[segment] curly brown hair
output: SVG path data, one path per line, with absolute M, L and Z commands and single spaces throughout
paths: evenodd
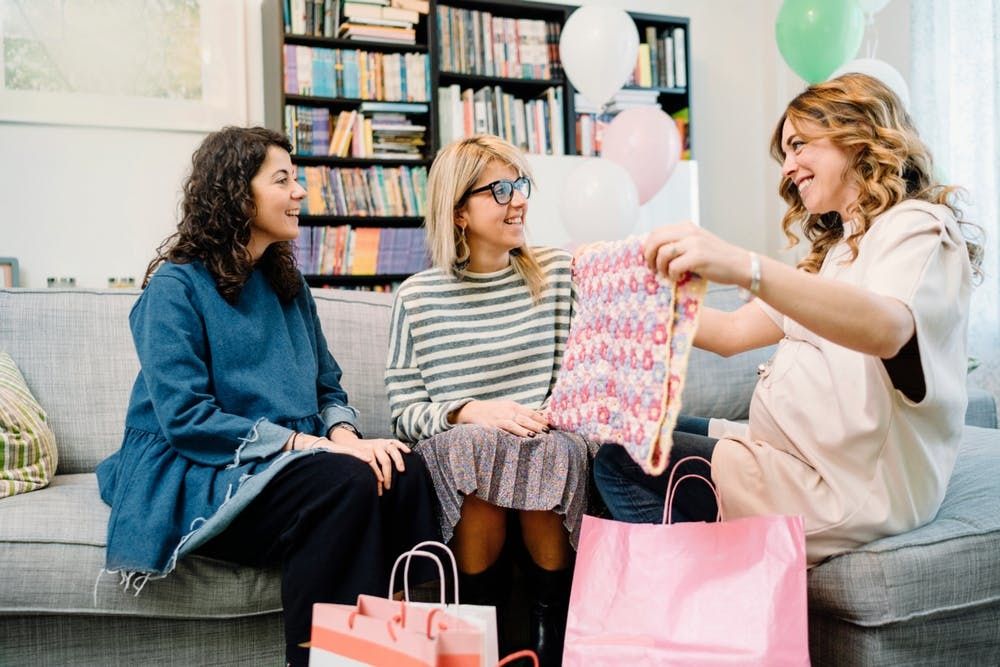
M 283 135 L 261 127 L 244 128 L 230 126 L 208 135 L 193 154 L 191 172 L 184 184 L 181 218 L 176 231 L 162 242 L 147 269 L 142 286 L 146 287 L 157 268 L 166 261 L 177 263 L 201 262 L 215 279 L 218 291 L 227 302 L 234 304 L 255 267 L 248 245 L 251 237 L 251 225 L 257 211 L 250 183 L 265 160 L 269 146 L 277 146 L 291 153 L 291 144 Z M 296 266 L 291 241 L 271 243 L 256 264 L 283 301 L 291 301 L 301 289 L 302 279 Z
M 981 277 L 982 247 L 973 239 L 981 237 L 982 229 L 964 219 L 954 200 L 961 188 L 940 184 L 935 180 L 931 154 L 896 94 L 880 81 L 867 75 L 851 73 L 810 87 L 793 99 L 777 124 L 771 140 L 770 153 L 781 164 L 785 159 L 782 140 L 784 122 L 789 119 L 798 134 L 807 140 L 826 138 L 848 155 L 844 178 L 859 189 L 859 195 L 849 211 L 858 224 L 847 240 L 854 260 L 857 256 L 859 242 L 877 216 L 906 199 L 916 199 L 946 206 L 951 210 L 967 238 L 966 243 L 974 275 Z M 809 254 L 797 265 L 808 272 L 818 272 L 829 250 L 840 241 L 844 233 L 843 220 L 837 211 L 813 215 L 807 211 L 792 180 L 783 174 L 779 186 L 779 193 L 789 207 L 782 220 L 782 227 L 791 248 L 800 241 L 792 229 L 797 224 L 811 245 Z

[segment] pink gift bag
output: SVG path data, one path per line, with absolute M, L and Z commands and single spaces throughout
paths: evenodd
M 683 665 L 808 665 L 805 540 L 803 518 L 796 516 L 764 516 L 725 521 L 670 524 L 670 509 L 676 487 L 671 473 L 663 524 L 631 524 L 584 516 L 570 600 L 563 663 L 564 667 Z M 713 486 L 706 478 L 685 474 L 677 483 L 693 478 Z

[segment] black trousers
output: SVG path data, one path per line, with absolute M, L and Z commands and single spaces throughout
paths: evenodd
M 282 593 L 287 661 L 293 665 L 307 665 L 308 650 L 298 646 L 310 639 L 312 605 L 317 602 L 353 604 L 360 593 L 386 596 L 390 566 L 398 555 L 420 541 L 440 538 L 429 477 L 418 454 L 404 455 L 405 472 L 393 471 L 391 489 L 378 497 L 375 474 L 368 465 L 350 455 L 322 452 L 293 461 L 276 475 L 225 531 L 198 550 L 202 555 L 252 566 L 282 566 Z

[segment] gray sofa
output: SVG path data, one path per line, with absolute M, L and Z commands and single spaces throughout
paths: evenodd
M 96 464 L 119 445 L 128 395 L 138 367 L 126 322 L 136 291 L 0 289 L 0 347 L 14 358 L 39 402 L 46 408 L 59 445 L 59 473 L 48 488 L 0 501 L 0 665 L 279 665 L 282 661 L 279 579 L 276 571 L 263 571 L 199 557 L 183 560 L 174 576 L 147 584 L 138 597 L 121 592 L 117 576 L 97 576 L 103 563 L 107 509 L 99 499 L 93 471 Z M 920 529 L 831 559 L 809 572 L 810 633 L 813 661 L 818 664 L 970 664 L 996 662 L 1000 653 L 1000 440 L 993 398 L 979 391 L 971 402 L 965 441 L 946 501 L 936 521 Z M 318 309 L 332 351 L 344 369 L 344 385 L 361 413 L 364 432 L 387 436 L 389 416 L 381 380 L 391 300 L 387 295 L 317 290 Z M 757 364 L 767 356 L 767 350 L 727 359 L 696 351 L 692 356 L 684 412 L 737 419 L 745 418 Z M 708 303 L 722 308 L 737 305 L 734 289 L 713 289 Z

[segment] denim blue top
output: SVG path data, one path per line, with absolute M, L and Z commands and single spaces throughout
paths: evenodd
M 106 570 L 164 575 L 174 568 L 176 561 L 222 531 L 280 468 L 294 458 L 317 451 L 280 452 L 293 430 L 322 436 L 335 422 L 357 423 L 357 411 L 349 406 L 340 382 L 341 370 L 329 352 L 308 286 L 304 285 L 294 301 L 283 303 L 260 271 L 253 272 L 234 306 L 220 296 L 213 278 L 201 263 L 161 265 L 132 309 L 129 320 L 141 368 L 131 394 L 122 446 L 96 468 L 102 498 L 111 508 L 107 540 Z

